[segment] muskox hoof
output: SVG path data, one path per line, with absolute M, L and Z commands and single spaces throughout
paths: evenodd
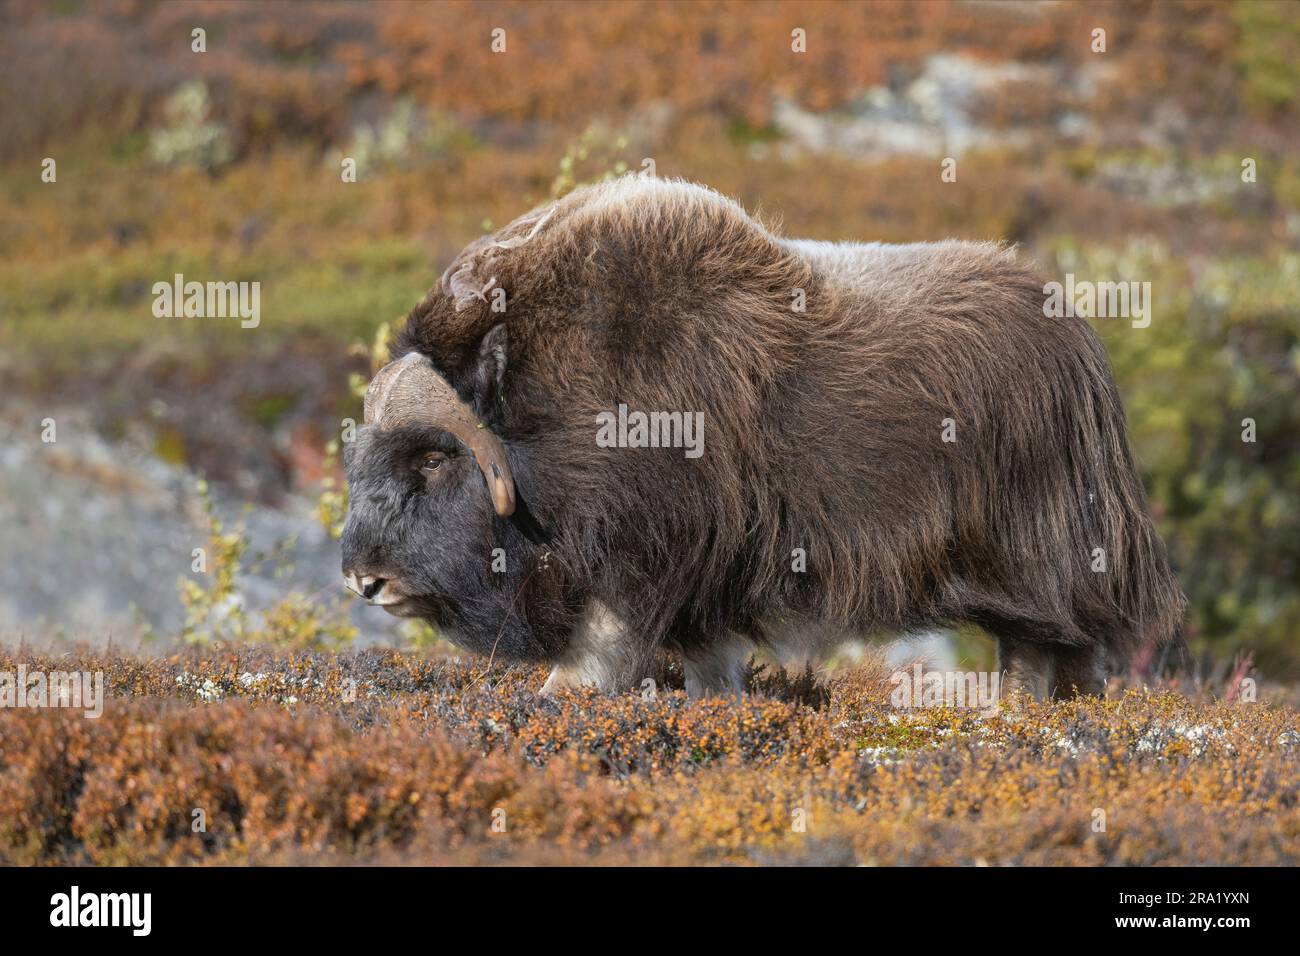
M 541 697 L 549 697 L 564 689 L 576 689 L 582 687 L 597 687 L 595 680 L 585 679 L 581 669 L 562 665 L 554 667 L 538 693 Z

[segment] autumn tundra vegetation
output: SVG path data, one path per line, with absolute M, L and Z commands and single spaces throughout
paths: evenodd
M 97 721 L 63 708 L 38 714 L 0 710 L 0 861 L 25 864 L 292 863 L 743 863 L 1043 865 L 1295 864 L 1300 826 L 1294 779 L 1300 724 L 1293 697 L 1246 703 L 1223 696 L 1137 689 L 983 715 L 949 708 L 898 709 L 890 701 L 889 668 L 872 659 L 822 680 L 766 669 L 746 675 L 756 695 L 691 700 L 683 693 L 681 665 L 665 660 L 656 697 L 568 689 L 548 698 L 535 694 L 546 670 L 377 650 L 341 655 L 238 647 L 139 657 L 110 652 L 48 657 L 28 652 L 0 657 L 0 669 L 81 667 L 105 672 L 110 705 Z
M 987 864 L 1295 864 L 1300 831 L 1296 785 L 1300 667 L 1300 258 L 1300 19 L 1291 3 L 1070 4 L 840 3 L 607 4 L 443 4 L 11 3 L 0 36 L 0 377 L 0 550 L 21 556 L 0 572 L 0 863 L 489 862 Z M 1186 605 L 1187 666 L 1174 675 L 1158 653 L 1139 653 L 1111 674 L 1103 696 L 984 709 L 910 704 L 895 692 L 921 650 L 854 643 L 814 668 L 763 653 L 741 663 L 742 696 L 691 698 L 679 655 L 648 661 L 653 683 L 615 694 L 568 686 L 540 696 L 548 667 L 461 654 L 432 626 L 388 619 L 346 595 L 339 578 L 347 423 L 364 424 L 366 385 L 420 330 L 405 321 L 461 250 L 531 209 L 627 174 L 708 183 L 778 235 L 830 241 L 1002 241 L 1064 289 L 1121 280 L 1150 290 L 1134 317 L 1085 316 L 1112 370 L 1138 481 Z M 158 303 L 153 289 L 187 282 L 259 285 L 241 314 L 195 316 Z M 19 675 L 102 674 L 102 716 L 21 690 Z M 975 621 L 942 639 L 949 670 L 993 671 L 994 643 Z

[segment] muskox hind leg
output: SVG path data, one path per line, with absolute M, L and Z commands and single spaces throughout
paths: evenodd
M 1049 648 L 1041 644 L 1021 639 L 999 636 L 998 641 L 998 662 L 1001 673 L 1002 697 L 1026 694 L 1037 700 L 1043 700 L 1050 694 L 1053 669 L 1053 655 Z
M 682 650 L 685 675 L 685 689 L 689 697 L 696 698 L 712 694 L 738 696 L 744 693 L 747 665 L 755 649 L 755 644 L 747 638 L 734 634 L 720 637 L 706 643 L 702 642 Z
M 1104 695 L 1106 687 L 1105 655 L 1099 648 L 1090 646 L 1075 647 L 1066 646 L 1053 649 L 1052 697 L 1069 697 L 1077 694 L 1090 695 Z
M 1065 698 L 1076 695 L 1104 695 L 1106 680 L 1103 652 L 1097 647 L 1041 643 L 1018 639 L 998 638 L 999 665 L 1003 673 L 1003 694 L 1029 694 L 1039 701 L 1048 698 Z

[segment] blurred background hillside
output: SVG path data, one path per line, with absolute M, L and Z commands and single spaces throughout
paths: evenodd
M 0 543 L 0 635 L 34 639 L 130 637 L 143 629 L 200 640 L 209 628 L 272 630 L 284 643 L 315 645 L 352 639 L 419 640 L 371 614 L 317 621 L 317 610 L 338 600 L 337 548 L 326 529 L 339 505 L 331 442 L 360 407 L 353 384 L 370 369 L 377 333 L 403 316 L 468 240 L 576 184 L 627 171 L 690 178 L 733 196 L 790 235 L 833 240 L 1003 239 L 1018 243 L 1052 275 L 1153 284 L 1151 327 L 1098 318 L 1128 408 L 1133 446 L 1190 605 L 1189 639 L 1209 668 L 1248 652 L 1266 676 L 1300 678 L 1300 150 L 1300 5 L 1292 3 L 582 3 L 293 4 L 11 1 L 0 4 Z M 261 282 L 261 322 L 153 316 L 151 287 L 179 272 L 189 280 Z M 212 569 L 193 571 L 195 547 L 205 547 Z M 944 159 L 956 159 L 956 182 L 941 181 Z M 345 159 L 356 160 L 356 183 L 340 176 Z M 57 441 L 41 442 L 45 420 L 57 424 Z

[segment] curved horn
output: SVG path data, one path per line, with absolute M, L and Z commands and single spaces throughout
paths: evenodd
M 434 368 L 427 356 L 411 351 L 402 358 L 383 367 L 373 378 L 364 397 L 364 421 L 386 431 L 407 424 L 424 424 L 439 428 L 455 436 L 471 450 L 487 484 L 496 513 L 502 517 L 509 517 L 515 510 L 515 487 L 504 448 L 496 434 L 479 421 L 471 408 L 463 402 L 452 387 Z

